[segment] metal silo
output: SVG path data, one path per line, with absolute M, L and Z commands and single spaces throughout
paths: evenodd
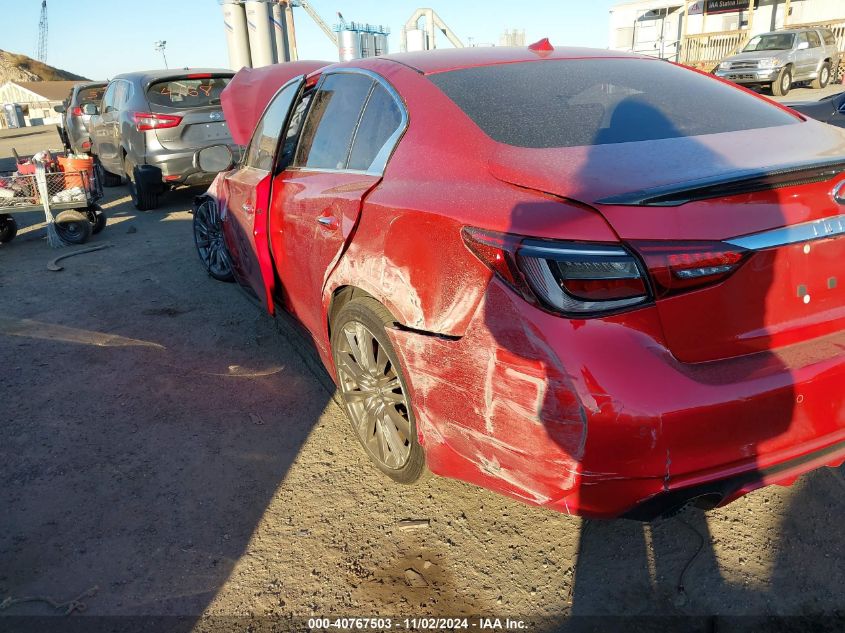
M 375 56 L 375 35 L 371 32 L 364 30 L 359 31 L 361 57 L 366 58 Z
M 249 44 L 252 62 L 254 68 L 275 64 L 275 47 L 273 37 L 273 27 L 270 7 L 267 2 L 260 0 L 247 0 L 244 5 L 245 7 L 247 27 L 249 36 Z
M 338 31 L 339 57 L 340 61 L 348 61 L 361 58 L 362 54 L 361 49 L 361 43 L 358 31 L 346 29 Z
M 428 49 L 426 32 L 420 29 L 407 29 L 406 34 L 407 41 L 406 48 L 407 51 L 419 51 L 428 50 Z
M 229 0 L 222 5 L 230 66 L 232 70 L 236 71 L 243 67 L 251 67 L 251 59 L 245 12 L 244 7 L 233 0 Z
M 287 28 L 285 12 L 279 3 L 275 2 L 272 5 L 272 15 L 274 38 L 276 57 L 276 62 L 284 62 L 291 61 L 287 39 Z
M 381 32 L 375 34 L 375 55 L 378 56 L 388 54 L 388 38 L 385 33 Z

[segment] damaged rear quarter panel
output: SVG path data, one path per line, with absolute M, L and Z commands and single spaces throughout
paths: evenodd
M 626 410 L 607 394 L 596 378 L 582 363 L 583 346 L 601 338 L 602 334 L 629 336 L 631 331 L 613 322 L 565 320 L 531 308 L 496 279 L 489 286 L 463 337 L 457 341 L 400 329 L 388 330 L 408 376 L 420 438 L 424 445 L 430 469 L 437 474 L 463 479 L 532 503 L 574 512 L 599 503 L 590 497 L 593 484 L 639 476 L 649 480 L 653 492 L 659 491 L 665 467 L 665 454 L 659 440 L 659 421 L 645 412 Z M 601 429 L 592 442 L 593 426 L 610 425 L 615 436 L 622 432 L 628 439 L 625 444 L 609 450 Z M 644 331 L 635 335 L 644 340 L 655 323 L 649 315 L 632 317 Z M 573 355 L 561 355 L 560 350 L 571 346 Z M 554 348 L 546 341 L 554 337 Z

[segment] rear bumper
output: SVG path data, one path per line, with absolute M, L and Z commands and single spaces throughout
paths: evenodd
M 190 151 L 181 151 L 148 153 L 146 157 L 146 164 L 160 168 L 163 182 L 170 184 L 210 184 L 217 174 L 203 172 L 194 166 L 193 161 L 195 150 Z
M 691 364 L 680 363 L 666 350 L 655 309 L 647 308 L 615 317 L 582 321 L 564 319 L 531 307 L 494 279 L 465 336 L 455 340 L 396 329 L 389 332 L 408 374 L 418 428 L 432 472 L 463 479 L 532 503 L 575 514 L 604 518 L 623 516 L 648 520 L 697 498 L 711 505 L 724 504 L 762 485 L 790 482 L 803 473 L 823 465 L 838 465 L 845 457 L 845 332 L 779 351 L 763 352 L 733 360 Z
M 199 147 L 185 150 L 167 150 L 160 148 L 153 151 L 148 151 L 145 157 L 146 164 L 158 167 L 161 171 L 163 181 L 168 184 L 177 185 L 181 184 L 188 185 L 208 185 L 213 181 L 217 173 L 204 172 L 194 166 L 194 156 Z M 235 157 L 239 157 L 240 151 L 237 146 L 230 146 Z

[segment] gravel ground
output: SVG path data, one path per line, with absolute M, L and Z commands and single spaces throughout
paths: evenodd
M 63 272 L 48 272 L 46 262 L 62 252 L 49 249 L 39 214 L 20 219 L 25 226 L 16 240 L 0 248 L 0 367 L 4 381 L 0 421 L 0 599 L 45 595 L 62 601 L 97 586 L 95 594 L 84 598 L 88 615 L 235 615 L 261 622 L 261 617 L 475 615 L 544 618 L 548 627 L 567 615 L 843 615 L 845 481 L 840 471 L 820 470 L 786 488 L 766 488 L 708 515 L 693 511 L 648 526 L 626 521 L 591 522 L 527 506 L 463 483 L 434 477 L 412 488 L 393 484 L 368 464 L 314 361 L 289 327 L 262 314 L 231 285 L 212 281 L 200 267 L 193 249 L 189 209 L 194 190 L 175 191 L 158 212 L 136 213 L 122 188 L 107 190 L 108 227 L 90 244 L 109 243 L 113 247 L 66 260 Z M 1 615 L 44 615 L 56 612 L 44 602 L 12 604 Z M 0 139 L 0 156 L 8 156 L 9 139 Z M 421 526 L 403 524 L 408 519 L 425 520 Z

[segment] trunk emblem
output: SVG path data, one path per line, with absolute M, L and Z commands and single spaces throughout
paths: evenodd
M 222 120 L 223 116 L 223 112 L 213 112 L 209 114 L 209 119 L 213 121 L 217 121 Z
M 845 204 L 845 180 L 838 183 L 834 188 L 832 192 L 832 196 L 835 201 L 840 204 Z

